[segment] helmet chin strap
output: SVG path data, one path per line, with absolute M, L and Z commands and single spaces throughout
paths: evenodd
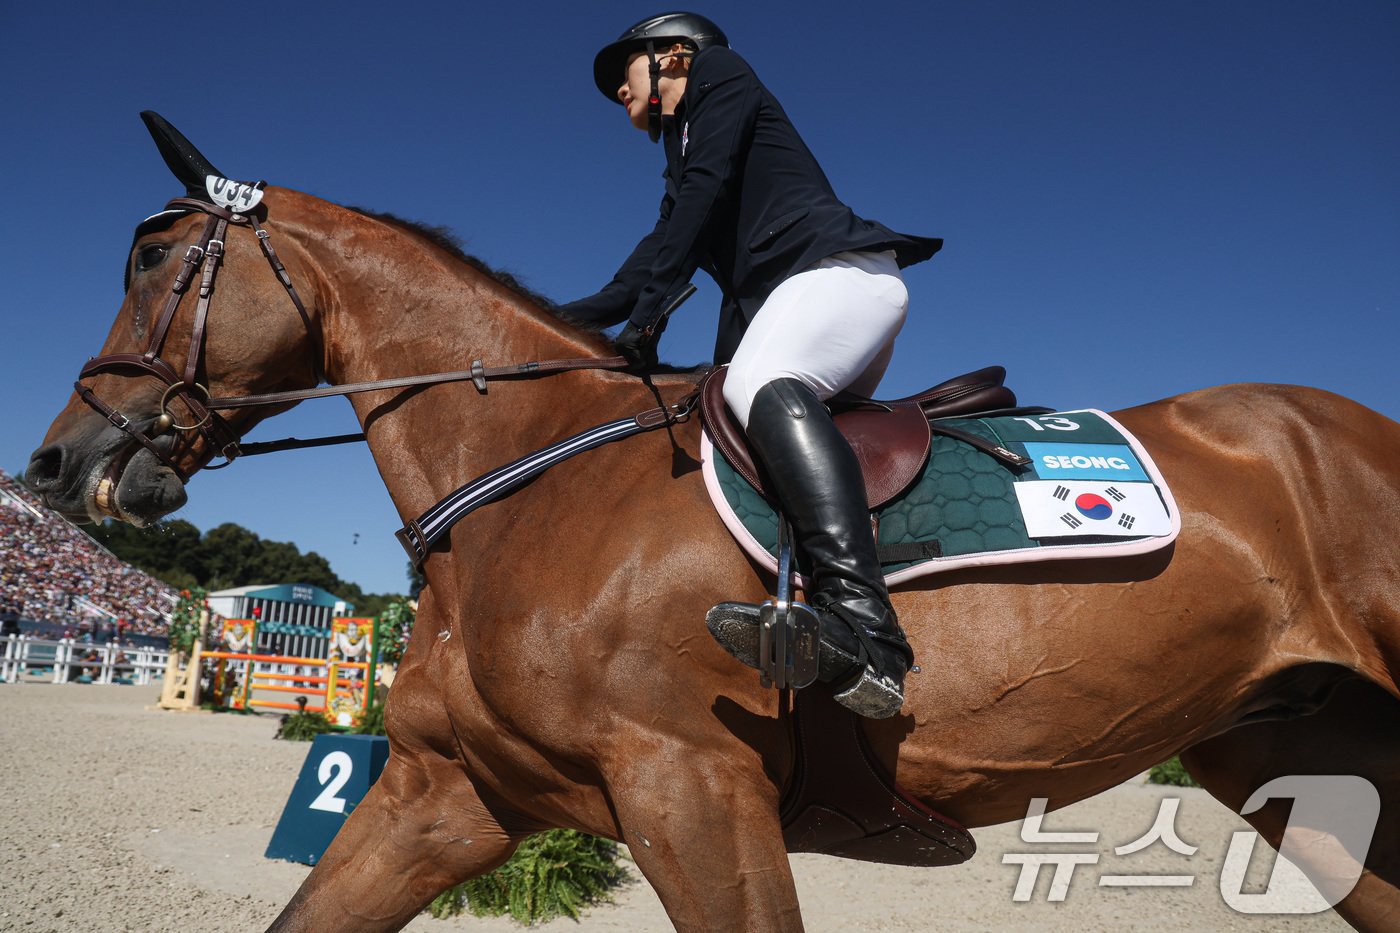
M 662 128 L 662 107 L 659 89 L 660 67 L 659 61 L 655 54 L 654 42 L 649 40 L 646 46 L 649 64 L 648 68 L 650 79 L 650 93 L 648 99 L 648 131 L 650 140 L 655 144 L 660 139 Z

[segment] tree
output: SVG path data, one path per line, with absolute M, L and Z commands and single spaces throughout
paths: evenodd
M 267 581 L 251 579 L 260 569 L 257 565 L 263 542 L 256 534 L 234 523 L 225 523 L 205 532 L 199 550 L 206 573 L 204 583 L 211 589 L 216 590 L 249 583 Z
M 205 575 L 199 553 L 201 538 L 198 528 L 184 520 L 173 520 L 145 529 L 139 529 L 129 524 L 111 521 L 95 526 L 84 526 L 89 535 L 127 562 L 161 579 L 171 576 L 180 577 L 179 583 L 173 578 L 166 581 L 182 589 L 191 580 L 201 580 Z
M 262 540 L 257 534 L 235 523 L 224 523 L 202 534 L 192 523 L 176 519 L 142 529 L 123 523 L 109 522 L 96 526 L 83 526 L 89 534 L 119 557 L 178 589 L 202 588 L 215 590 L 250 584 L 293 582 L 317 586 L 350 602 L 361 616 L 376 616 L 392 601 L 403 598 L 401 594 L 365 594 L 359 586 L 338 577 L 325 557 L 313 551 L 303 554 L 294 543 Z M 410 585 L 416 583 L 410 567 Z

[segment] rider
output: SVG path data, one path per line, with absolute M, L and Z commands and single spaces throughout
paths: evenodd
M 870 396 L 886 369 L 909 302 L 899 268 L 927 259 L 941 247 L 942 240 L 904 235 L 859 217 L 841 201 L 781 107 L 712 21 L 697 14 L 676 11 L 642 20 L 596 54 L 594 82 L 608 100 L 623 105 L 632 125 L 664 143 L 667 166 L 659 219 L 603 290 L 562 308 L 574 319 L 606 326 L 628 321 L 615 343 L 637 368 L 655 363 L 665 301 L 703 267 L 725 294 L 714 361 L 730 363 L 723 396 L 747 434 L 810 567 L 809 601 L 821 619 L 821 680 L 835 684 L 838 700 L 862 715 L 883 719 L 900 711 L 903 679 L 914 657 L 894 614 L 878 563 L 859 465 L 822 401 L 844 390 Z M 710 629 L 727 650 L 752 667 L 757 663 L 757 606 L 723 602 L 709 613 Z

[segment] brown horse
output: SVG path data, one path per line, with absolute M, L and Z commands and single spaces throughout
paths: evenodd
M 900 717 L 862 725 L 878 755 L 908 791 L 970 828 L 1020 818 L 1034 796 L 1058 808 L 1106 789 L 1178 752 L 1211 793 L 1235 809 L 1275 775 L 1348 773 L 1370 779 L 1384 802 L 1363 877 L 1336 909 L 1360 930 L 1393 929 L 1400 920 L 1400 688 L 1400 425 L 1334 394 L 1292 386 L 1240 385 L 1201 391 L 1117 413 L 1153 453 L 1181 505 L 1185 528 L 1171 551 L 1112 563 L 1083 561 L 949 573 L 893 594 L 921 663 Z M 527 834 L 569 826 L 626 843 L 678 929 L 798 930 L 802 923 L 777 812 L 793 760 L 777 697 L 711 640 L 704 611 L 721 599 L 762 599 L 769 582 L 735 547 L 683 452 L 698 457 L 700 428 L 694 421 L 608 445 L 564 463 L 514 495 L 471 516 L 429 557 L 418 623 L 386 711 L 392 754 L 382 776 L 273 926 L 275 930 L 397 930 L 444 888 L 500 865 Z M 313 386 L 319 367 L 334 384 L 456 368 L 475 356 L 490 362 L 609 355 L 606 340 L 570 325 L 417 231 L 293 191 L 267 189 L 265 223 L 309 309 L 310 332 L 296 316 L 246 228 L 232 226 L 198 364 L 218 396 Z M 359 394 L 352 401 L 390 494 L 405 521 L 422 512 L 466 479 L 593 424 L 655 406 L 654 394 L 634 375 L 586 370 L 495 384 L 482 396 L 469 382 Z M 74 395 L 55 421 L 27 476 L 53 506 L 71 516 L 151 522 L 184 502 L 180 477 Z M 103 351 L 141 353 L 179 260 L 207 219 L 198 213 L 142 236 L 132 248 L 132 282 Z M 86 380 L 105 403 L 147 425 L 156 418 L 164 385 L 147 375 L 110 372 Z M 206 437 L 178 432 L 157 441 L 181 472 L 192 473 L 215 455 Z M 168 362 L 179 373 L 196 312 L 188 301 L 171 322 Z M 1288 815 L 1287 801 L 1274 801 L 1248 818 L 1277 847 Z M 124 464 L 114 498 L 96 499 L 100 479 L 113 463 Z M 228 419 L 236 433 L 275 411 L 240 409 Z M 667 401 L 690 389 L 685 376 L 655 380 Z

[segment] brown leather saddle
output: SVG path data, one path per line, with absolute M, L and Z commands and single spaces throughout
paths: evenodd
M 829 402 L 834 421 L 856 454 L 863 471 L 869 508 L 879 508 L 910 485 L 918 476 L 927 457 L 931 443 L 930 419 L 1016 407 L 1015 393 L 1004 386 L 1005 368 L 993 365 L 944 382 L 909 397 L 885 402 L 842 393 Z M 716 367 L 704 376 L 699 386 L 701 418 L 713 443 L 744 479 L 765 495 L 760 472 L 756 465 L 743 429 L 730 413 L 722 396 L 727 367 Z

